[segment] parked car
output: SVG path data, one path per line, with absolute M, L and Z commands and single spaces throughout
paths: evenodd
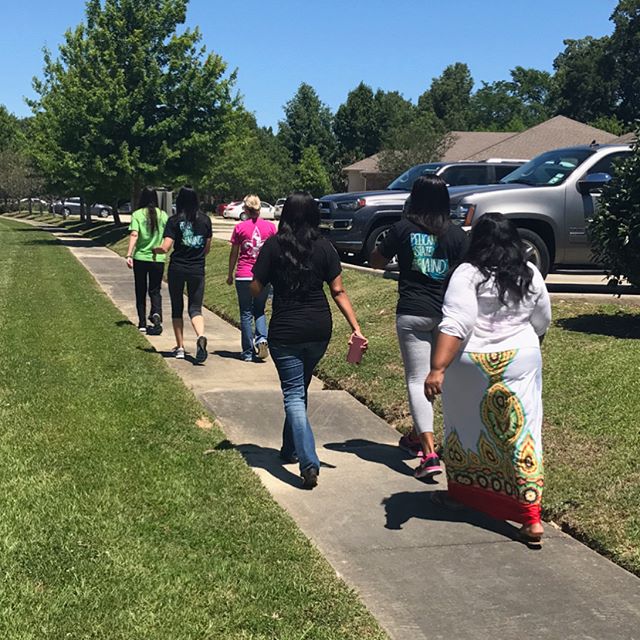
M 463 188 L 450 188 L 452 217 L 466 228 L 470 228 L 485 212 L 499 212 L 513 219 L 530 254 L 531 259 L 545 276 L 556 265 L 572 266 L 593 265 L 587 230 L 587 221 L 593 214 L 602 188 L 615 174 L 617 163 L 632 152 L 630 145 L 598 145 L 594 144 L 553 150 L 543 153 L 506 176 L 499 185 L 474 188 L 471 192 Z
M 495 183 L 522 165 L 525 161 L 493 159 L 485 162 L 467 162 L 449 163 L 439 162 L 422 164 L 412 167 L 397 178 L 384 190 L 352 193 L 333 194 L 322 197 L 319 201 L 321 220 L 320 227 L 341 254 L 354 254 L 366 261 L 372 250 L 381 240 L 393 224 L 401 218 L 403 206 L 416 179 L 423 175 L 439 175 L 450 185 L 470 185 Z
M 280 219 L 284 203 L 286 200 L 286 198 L 280 198 L 275 202 L 274 207 L 274 219 Z
M 71 197 L 65 199 L 59 200 L 53 203 L 52 208 L 52 212 L 67 217 L 72 214 L 80 214 L 80 197 Z M 99 203 L 94 203 L 90 205 L 90 214 L 103 218 L 106 218 L 112 214 L 112 207 L 108 205 Z
M 236 201 L 231 203 L 224 209 L 223 216 L 225 218 L 244 220 L 248 219 L 248 216 L 244 210 L 244 201 Z M 274 219 L 274 206 L 261 200 L 261 209 L 260 214 L 263 219 Z

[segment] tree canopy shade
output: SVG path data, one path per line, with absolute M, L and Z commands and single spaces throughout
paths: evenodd
M 468 124 L 471 93 L 473 86 L 473 80 L 468 65 L 464 63 L 457 62 L 446 67 L 441 75 L 433 79 L 430 88 L 418 99 L 418 109 L 425 111 L 432 111 L 436 117 L 440 119 L 449 130 L 467 130 Z
M 87 0 L 85 22 L 66 33 L 57 59 L 45 50 L 43 79 L 33 79 L 39 98 L 30 103 L 34 112 L 32 149 L 36 162 L 54 191 L 112 200 L 136 190 L 146 183 L 169 184 L 186 180 L 197 184 L 223 140 L 226 120 L 233 106 L 231 91 L 235 78 L 234 72 L 225 77 L 226 65 L 218 55 L 208 54 L 199 44 L 201 36 L 198 30 L 178 29 L 185 21 L 187 0 Z
M 314 146 L 308 146 L 302 153 L 302 157 L 296 169 L 295 180 L 295 188 L 298 190 L 307 191 L 315 197 L 320 197 L 330 192 L 331 188 L 331 180 L 322 162 L 318 149 Z

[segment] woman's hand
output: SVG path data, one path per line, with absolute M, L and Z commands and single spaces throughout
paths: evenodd
M 424 392 L 428 401 L 433 402 L 436 396 L 442 393 L 442 385 L 444 380 L 445 370 L 441 369 L 442 370 L 431 370 L 424 382 Z
M 363 341 L 362 345 L 362 349 L 363 353 L 368 347 L 368 339 L 363 335 L 359 329 L 354 331 L 353 332 L 350 337 L 348 343 L 350 346 L 353 342 L 353 338 L 356 337 Z
M 226 280 L 227 285 L 232 285 L 233 283 L 233 276 L 231 275 L 229 275 Z
M 126 263 L 128 268 L 131 269 L 133 268 L 133 259 L 131 256 L 127 256 L 126 259 Z

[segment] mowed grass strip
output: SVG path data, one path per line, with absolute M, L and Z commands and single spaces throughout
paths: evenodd
M 554 322 L 543 345 L 545 422 L 544 429 L 546 484 L 544 503 L 545 517 L 554 520 L 585 542 L 640 576 L 640 430 L 637 417 L 640 413 L 640 305 L 616 303 L 614 296 L 609 304 L 565 300 L 553 302 Z M 334 307 L 334 335 L 326 355 L 318 367 L 318 375 L 330 386 L 347 390 L 400 430 L 405 432 L 411 426 L 402 365 L 395 332 L 396 282 L 345 269 L 344 281 L 370 345 L 362 364 L 357 367 L 345 363 L 346 343 L 350 329 Z M 237 325 L 239 320 L 235 289 L 226 285 L 229 244 L 215 240 L 207 265 L 206 306 Z M 106 237 L 114 249 L 124 255 L 126 248 L 126 229 L 115 230 L 113 225 L 96 225 L 88 231 L 97 242 Z M 441 433 L 441 415 L 436 404 L 436 432 Z M 74 228 L 87 233 L 76 221 Z
M 386 637 L 355 596 L 271 498 L 237 452 L 223 446 L 223 436 L 193 396 L 98 289 L 88 273 L 48 234 L 0 219 L 0 450 L 0 567 L 0 637 L 20 640 L 48 638 L 259 639 L 341 639 Z

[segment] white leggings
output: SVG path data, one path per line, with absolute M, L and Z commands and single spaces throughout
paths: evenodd
M 430 370 L 430 364 L 431 350 L 434 333 L 441 319 L 440 317 L 426 317 L 407 315 L 396 315 L 396 326 L 399 343 L 404 366 L 410 409 L 417 433 L 433 432 L 433 407 L 424 394 L 424 381 Z

